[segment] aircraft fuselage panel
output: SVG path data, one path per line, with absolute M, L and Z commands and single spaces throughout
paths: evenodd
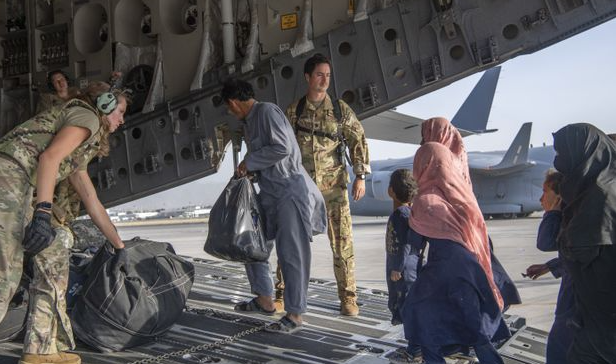
M 367 3 L 366 9 L 356 9 L 345 2 L 256 0 L 256 9 L 245 8 L 254 2 L 234 1 L 233 24 L 220 19 L 225 8 L 219 1 L 201 0 L 164 1 L 160 0 L 57 0 L 52 2 L 4 0 L 0 2 L 0 58 L 2 62 L 1 122 L 0 132 L 4 133 L 31 115 L 38 93 L 44 90 L 47 70 L 63 69 L 78 87 L 92 80 L 106 80 L 113 69 L 124 71 L 124 84 L 136 90 L 137 103 L 125 126 L 112 138 L 112 151 L 109 157 L 94 161 L 88 168 L 103 203 L 108 207 L 173 187 L 216 172 L 237 122 L 228 114 L 218 95 L 222 79 L 236 75 L 251 82 L 259 100 L 273 102 L 284 108 L 307 91 L 302 66 L 309 55 L 319 51 L 332 59 L 331 95 L 346 101 L 362 120 L 520 55 L 532 53 L 616 17 L 616 1 L 472 0 L 453 1 L 448 8 L 436 8 L 432 0 L 396 1 L 383 9 L 380 1 L 355 2 L 357 7 Z

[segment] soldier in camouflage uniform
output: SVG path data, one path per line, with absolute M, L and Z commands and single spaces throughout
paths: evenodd
M 4 317 L 9 302 L 20 280 L 24 253 L 28 254 L 33 262 L 34 278 L 30 286 L 30 314 L 20 364 L 32 364 L 51 363 L 80 364 L 79 356 L 64 352 L 74 347 L 70 325 L 66 313 L 64 298 L 68 277 L 68 256 L 72 238 L 68 230 L 58 229 L 62 223 L 56 215 L 56 229 L 52 228 L 52 211 L 68 211 L 59 205 L 54 209 L 52 202 L 55 184 L 68 179 L 79 195 L 93 220 L 116 248 L 118 254 L 125 256 L 121 240 L 96 194 L 85 168 L 94 154 L 108 152 L 107 136 L 123 123 L 123 115 L 126 109 L 126 99 L 118 95 L 113 109 L 103 108 L 110 104 L 94 106 L 96 97 L 109 90 L 109 84 L 94 82 L 86 91 L 82 98 L 69 101 L 66 105 L 44 112 L 25 122 L 0 139 L 0 190 L 4 191 L 0 198 L 0 320 Z M 36 190 L 37 202 L 32 220 L 24 230 L 31 207 L 34 188 Z M 56 191 L 68 195 L 60 185 Z M 110 112 L 103 116 L 104 111 Z
M 39 100 L 37 104 L 36 114 L 47 111 L 53 107 L 61 106 L 66 102 L 77 95 L 79 92 L 75 87 L 69 87 L 68 77 L 61 69 L 48 72 L 47 77 L 47 85 L 51 92 L 40 94 Z
M 56 235 L 51 245 L 38 255 L 33 261 L 37 270 L 46 274 L 37 274 L 38 281 L 33 283 L 31 306 L 28 316 L 28 332 L 25 338 L 26 352 L 37 353 L 43 353 L 52 352 L 54 347 L 60 352 L 71 350 L 75 345 L 70 319 L 67 313 L 66 296 L 69 274 L 69 264 L 70 251 L 74 244 L 74 235 L 69 225 L 79 216 L 81 201 L 74 187 L 66 179 L 58 183 L 54 191 L 51 219 L 51 223 Z M 67 101 L 59 97 L 62 83 L 66 84 L 66 76 L 61 72 L 50 72 L 49 78 L 57 92 L 39 100 L 37 113 L 48 111 L 55 107 L 61 106 Z M 90 148 L 85 151 L 84 160 L 90 162 L 99 152 L 99 148 Z M 87 162 L 78 167 L 82 170 L 87 170 Z M 45 104 L 45 100 L 52 101 Z
M 62 352 L 75 348 L 75 344 L 70 319 L 67 313 L 66 292 L 68 285 L 70 251 L 74 244 L 74 235 L 69 224 L 79 216 L 81 200 L 77 192 L 66 178 L 55 187 L 51 218 L 51 223 L 56 235 L 51 245 L 36 256 L 33 262 L 37 271 L 46 273 L 35 275 L 38 279 L 32 283 L 30 307 L 28 318 L 28 330 L 24 340 L 25 352 L 34 353 L 46 353 L 55 351 Z M 91 148 L 86 151 L 85 161 L 90 161 L 98 152 L 98 148 Z M 80 170 L 87 170 L 87 163 L 79 167 Z
M 305 62 L 304 73 L 309 88 L 306 97 L 291 104 L 287 109 L 286 114 L 294 129 L 301 152 L 303 165 L 320 190 L 325 200 L 328 214 L 328 234 L 333 255 L 334 272 L 337 283 L 341 315 L 356 316 L 360 312 L 356 302 L 355 264 L 352 234 L 352 226 L 347 185 L 350 181 L 346 166 L 346 149 L 348 148 L 351 164 L 355 178 L 352 193 L 354 200 L 360 200 L 365 192 L 365 176 L 370 173 L 368 149 L 363 128 L 352 109 L 342 100 L 333 101 L 327 93 L 331 72 L 331 66 L 329 60 L 321 54 L 315 54 Z M 284 287 L 279 269 L 277 270 L 276 299 L 279 309 Z M 298 108 L 298 103 L 304 103 L 303 107 Z M 341 141 L 340 135 L 344 138 L 345 144 Z

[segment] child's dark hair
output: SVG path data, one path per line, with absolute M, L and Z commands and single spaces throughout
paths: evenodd
M 563 174 L 554 169 L 549 169 L 546 173 L 545 181 L 544 182 L 548 188 L 549 188 L 554 191 L 557 195 L 560 195 L 560 185 L 564 177 Z
M 230 78 L 225 81 L 222 88 L 221 93 L 221 97 L 225 103 L 231 99 L 235 99 L 241 101 L 247 101 L 255 97 L 255 93 L 251 84 L 245 81 L 238 79 L 234 78 Z
M 389 187 L 392 188 L 394 194 L 399 201 L 403 203 L 410 203 L 413 199 L 417 193 L 417 185 L 411 170 L 407 169 L 397 169 L 391 174 L 390 178 Z

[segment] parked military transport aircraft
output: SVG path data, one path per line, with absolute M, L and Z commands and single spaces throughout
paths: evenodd
M 542 185 L 545 173 L 552 165 L 554 150 L 550 147 L 533 148 L 529 151 L 531 123 L 524 123 L 507 151 L 481 152 L 468 152 L 469 166 L 475 195 L 484 214 L 488 216 L 509 218 L 517 216 L 523 216 L 542 209 L 539 200 L 542 193 Z M 366 178 L 366 195 L 361 201 L 351 201 L 351 214 L 363 216 L 387 216 L 391 213 L 392 203 L 387 191 L 391 173 L 398 168 L 408 168 L 412 170 L 413 157 L 396 159 L 371 161 L 372 173 Z M 452 120 L 452 124 L 458 128 L 463 136 L 496 131 L 486 129 L 489 115 L 501 67 L 496 67 L 485 72 Z M 393 111 L 388 111 L 364 120 L 367 138 L 415 144 L 420 144 L 422 119 L 407 116 Z
M 510 218 L 517 216 L 526 216 L 531 213 L 542 209 L 539 200 L 542 193 L 542 186 L 546 171 L 551 167 L 555 153 L 551 146 L 538 147 L 529 149 L 529 142 L 531 130 L 531 123 L 524 123 L 507 151 L 481 152 L 468 152 L 470 173 L 473 184 L 473 189 L 482 212 L 487 216 Z M 390 174 L 398 168 L 408 168 L 412 170 L 413 162 L 413 157 L 407 158 L 383 160 L 371 162 L 372 174 L 367 176 L 366 183 L 366 195 L 361 201 L 351 201 L 351 210 L 353 215 L 368 216 L 387 216 L 391 213 L 392 203 L 387 193 Z

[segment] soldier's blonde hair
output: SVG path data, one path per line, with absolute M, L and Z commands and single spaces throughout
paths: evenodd
M 100 81 L 91 81 L 88 85 L 76 98 L 78 98 L 86 102 L 96 110 L 98 116 L 103 130 L 99 144 L 100 146 L 98 156 L 107 156 L 109 153 L 109 145 L 110 125 L 107 117 L 99 112 L 96 107 L 96 98 L 106 92 L 111 92 L 118 98 L 122 97 L 129 101 L 127 96 L 119 89 L 111 89 L 111 87 L 108 83 Z

